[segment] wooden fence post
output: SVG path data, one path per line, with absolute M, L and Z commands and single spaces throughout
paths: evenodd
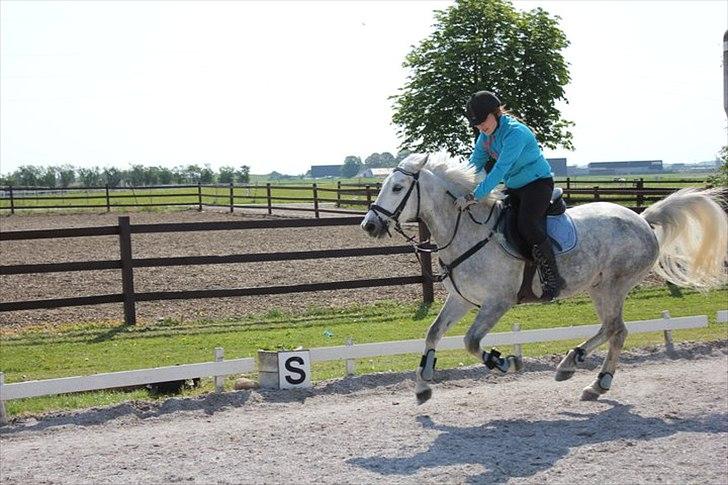
M 320 218 L 319 209 L 318 193 L 317 184 L 313 182 L 312 186 L 313 192 L 313 198 L 314 208 L 315 218 Z
M 110 195 L 109 186 L 108 182 L 105 186 L 105 190 L 106 206 L 107 212 L 110 212 Z
M 272 204 L 271 189 L 271 185 L 270 183 L 266 183 L 266 190 L 268 214 L 271 215 L 272 213 Z
M 198 211 L 201 212 L 202 210 L 202 189 L 201 182 L 198 182 Z
M 640 192 L 638 192 L 637 197 L 637 207 L 641 207 L 644 203 L 644 194 Z M 636 183 L 638 191 L 642 191 L 644 188 L 644 179 L 640 178 Z
M 9 185 L 10 210 L 12 215 L 13 214 L 15 213 L 14 199 L 13 192 L 13 187 Z
M 230 182 L 229 187 L 229 195 L 230 213 L 234 213 L 234 187 L 233 182 Z
M 127 325 L 132 325 L 136 324 L 134 287 L 131 238 L 131 232 L 129 216 L 122 216 L 118 218 L 119 225 L 120 251 L 122 270 L 122 288 L 124 303 L 124 320 Z
M 368 210 L 370 205 L 371 207 L 372 202 L 372 198 L 371 194 L 370 185 L 366 185 L 365 187 L 367 200 L 367 208 Z
M 566 199 L 567 205 L 570 205 L 571 201 L 571 184 L 570 177 L 566 177 Z
M 337 184 L 337 198 L 336 207 L 339 208 L 341 207 L 341 181 L 338 181 Z
M 600 199 L 599 186 L 594 186 L 593 189 L 593 196 L 595 201 L 601 200 Z
M 422 285 L 423 291 L 423 302 L 426 304 L 430 304 L 434 302 L 434 291 L 432 273 L 432 262 L 431 253 L 427 252 L 422 252 L 420 255 L 421 271 L 423 279 Z M 419 222 L 419 235 L 420 241 L 425 241 L 429 239 L 430 235 L 428 228 L 423 222 Z

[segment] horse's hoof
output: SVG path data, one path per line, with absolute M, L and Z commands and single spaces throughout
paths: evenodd
M 416 392 L 416 397 L 418 405 L 420 405 L 424 403 L 430 399 L 432 395 L 432 390 L 430 389 L 426 389 L 417 393 Z
M 583 390 L 581 398 L 582 401 L 595 401 L 599 398 L 601 394 L 597 391 L 590 387 L 588 387 Z
M 566 371 L 560 370 L 556 372 L 555 376 L 555 380 L 561 382 L 559 381 L 564 381 L 569 379 L 574 376 L 575 372 L 576 371 Z

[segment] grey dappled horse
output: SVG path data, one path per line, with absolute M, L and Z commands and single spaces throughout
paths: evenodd
M 577 246 L 555 257 L 566 284 L 559 297 L 565 298 L 586 290 L 591 296 L 602 324 L 597 334 L 569 352 L 557 367 L 556 381 L 571 378 L 580 362 L 602 343 L 609 342 L 608 353 L 597 379 L 582 391 L 582 399 L 595 399 L 609 390 L 627 332 L 623 318 L 623 305 L 628 292 L 652 270 L 674 284 L 706 289 L 725 283 L 726 248 L 728 243 L 728 218 L 719 204 L 719 190 L 682 189 L 650 207 L 639 215 L 627 208 L 608 202 L 589 203 L 568 209 L 577 233 Z M 516 304 L 525 262 L 508 254 L 497 241 L 504 236 L 493 228 L 502 205 L 496 193 L 470 208 L 470 217 L 461 216 L 452 199 L 472 191 L 477 181 L 473 168 L 445 160 L 428 161 L 427 155 L 414 154 L 406 158 L 386 179 L 378 196 L 360 226 L 371 236 L 381 238 L 389 233 L 390 226 L 399 231 L 401 223 L 423 220 L 439 248 L 439 260 L 448 262 L 461 261 L 443 282 L 449 294 L 440 312 L 428 330 L 424 354 L 416 373 L 416 395 L 420 404 L 430 398 L 436 346 L 445 333 L 471 309 L 479 306 L 474 322 L 464 337 L 466 349 L 487 365 L 505 372 L 519 363 L 482 350 L 480 342 L 506 311 Z M 541 295 L 541 283 L 536 273 L 531 286 L 535 295 Z

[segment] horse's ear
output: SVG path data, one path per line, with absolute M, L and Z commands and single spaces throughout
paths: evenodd
M 429 158 L 429 154 L 419 154 L 417 159 L 415 163 L 415 167 L 417 171 L 421 170 L 427 162 Z

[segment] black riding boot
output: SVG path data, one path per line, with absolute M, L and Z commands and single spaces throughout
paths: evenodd
M 545 300 L 552 300 L 558 297 L 561 290 L 565 285 L 564 279 L 560 276 L 555 259 L 553 250 L 550 239 L 546 238 L 542 243 L 533 246 L 532 253 L 538 268 L 542 284 L 543 293 L 541 298 Z

